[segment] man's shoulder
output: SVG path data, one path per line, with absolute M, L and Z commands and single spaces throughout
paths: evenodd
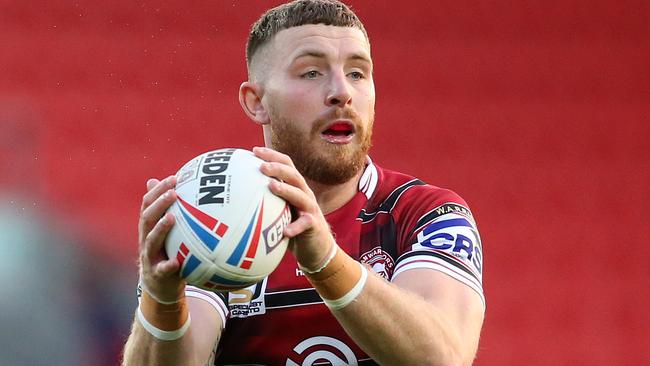
M 381 206 L 390 206 L 391 211 L 399 207 L 414 206 L 432 209 L 441 206 L 448 204 L 452 207 L 457 206 L 463 207 L 469 212 L 467 204 L 463 198 L 451 189 L 440 187 L 426 182 L 411 175 L 385 168 L 375 165 L 379 176 L 377 187 L 375 193 L 370 201 L 370 205 L 378 208 Z

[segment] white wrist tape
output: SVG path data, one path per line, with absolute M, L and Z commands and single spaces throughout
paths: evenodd
M 301 270 L 306 273 L 311 274 L 315 274 L 321 272 L 324 268 L 328 266 L 336 254 L 338 249 L 338 244 L 334 243 L 323 264 L 317 269 L 312 271 L 308 270 L 300 265 L 299 263 L 298 265 L 300 270 Z
M 191 318 L 189 314 L 187 319 L 183 326 L 180 329 L 172 331 L 165 331 L 158 328 L 153 325 L 147 320 L 139 307 L 137 309 L 137 317 L 142 326 L 148 332 L 154 337 L 160 340 L 171 341 L 176 340 L 180 338 L 186 333 L 190 326 Z
M 360 263 L 358 263 L 361 268 L 361 276 L 356 285 L 346 294 L 340 298 L 335 300 L 331 300 L 323 299 L 326 306 L 332 310 L 338 310 L 343 308 L 349 304 L 357 298 L 363 289 L 367 280 L 368 276 L 368 272 L 365 266 Z
M 146 291 L 149 295 L 152 298 L 156 301 L 161 304 L 168 305 L 176 304 L 181 300 L 179 299 L 178 299 L 174 301 L 165 301 L 160 299 L 152 293 L 142 280 L 139 280 L 139 285 L 142 291 Z

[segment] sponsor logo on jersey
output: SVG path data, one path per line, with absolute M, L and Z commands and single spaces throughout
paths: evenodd
M 228 292 L 228 305 L 231 317 L 244 318 L 251 316 L 266 314 L 266 309 L 264 295 L 266 288 L 267 278 L 264 278 L 261 282 L 239 290 Z
M 358 362 L 356 357 L 350 347 L 341 341 L 335 338 L 324 336 L 316 336 L 304 340 L 294 347 L 293 350 L 296 354 L 287 359 L 285 365 L 288 366 L 308 366 L 326 364 L 341 366 L 357 366 Z
M 383 277 L 388 280 L 392 275 L 395 264 L 394 259 L 385 251 L 379 246 L 378 246 L 362 254 L 359 259 L 361 263 L 366 263 L 371 266 L 374 271 L 375 272 Z
M 422 229 L 417 235 L 417 243 L 412 249 L 427 248 L 445 252 L 457 258 L 464 264 L 473 266 L 473 270 L 479 274 L 482 273 L 482 254 L 479 234 L 471 221 L 464 217 L 454 213 L 441 216 L 439 220 L 431 222 Z
M 438 217 L 450 213 L 454 213 L 462 215 L 468 218 L 473 218 L 471 211 L 467 208 L 459 204 L 453 203 L 448 203 L 434 209 Z
M 437 207 L 428 212 L 424 215 L 418 220 L 414 231 L 416 232 L 422 229 L 422 227 L 434 221 L 439 220 L 443 216 L 452 214 L 459 215 L 467 219 L 476 226 L 475 221 L 471 212 L 468 208 L 462 205 L 452 202 L 448 202 Z

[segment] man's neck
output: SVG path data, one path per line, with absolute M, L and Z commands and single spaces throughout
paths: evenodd
M 358 191 L 358 187 L 360 178 L 363 173 L 364 169 L 362 169 L 350 179 L 344 183 L 337 185 L 327 185 L 309 180 L 306 181 L 314 193 L 318 204 L 324 214 L 330 213 L 341 207 L 351 200 Z

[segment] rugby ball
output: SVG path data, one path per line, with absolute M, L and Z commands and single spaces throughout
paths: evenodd
M 291 221 L 291 209 L 285 200 L 273 194 L 268 187 L 270 179 L 259 171 L 263 161 L 245 149 L 225 148 L 204 153 L 187 162 L 177 173 L 177 201 L 167 210 L 175 216 L 176 222 L 166 237 L 165 250 L 169 258 L 176 257 L 181 264 L 180 275 L 189 284 L 211 291 L 226 291 L 244 288 L 260 281 L 275 269 L 285 254 L 289 240 L 283 236 L 283 230 Z

